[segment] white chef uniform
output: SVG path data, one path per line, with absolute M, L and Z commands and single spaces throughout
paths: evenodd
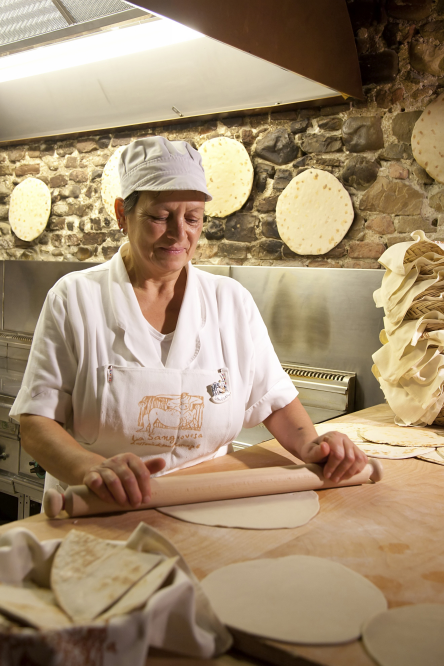
M 184 467 L 225 454 L 229 445 L 243 426 L 254 427 L 274 411 L 287 405 L 296 397 L 297 391 L 276 356 L 263 321 L 249 292 L 233 279 L 210 274 L 187 264 L 187 284 L 176 328 L 164 366 L 137 301 L 122 258 L 130 246 L 126 243 L 110 261 L 95 267 L 66 275 L 49 292 L 39 319 L 22 386 L 9 415 L 16 418 L 23 413 L 45 416 L 62 423 L 78 442 L 86 448 L 106 457 L 130 451 L 143 458 L 162 457 L 167 462 L 164 472 Z M 47 485 L 54 485 L 54 480 L 47 475 Z

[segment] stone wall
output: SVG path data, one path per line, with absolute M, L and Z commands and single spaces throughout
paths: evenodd
M 0 259 L 105 261 L 116 252 L 122 239 L 116 223 L 107 216 L 100 197 L 100 181 L 103 167 L 115 149 L 139 137 L 157 133 L 172 139 L 186 139 L 197 148 L 205 140 L 221 135 L 242 140 L 256 168 L 252 194 L 242 210 L 226 219 L 207 218 L 195 258 L 197 263 L 252 265 L 324 266 L 362 268 L 378 268 L 377 259 L 388 246 L 408 239 L 411 231 L 421 228 L 433 239 L 444 240 L 444 186 L 437 183 L 413 160 L 410 141 L 412 128 L 424 107 L 444 90 L 444 0 L 349 0 L 348 4 L 359 53 L 366 101 L 349 100 L 342 105 L 328 108 L 311 108 L 209 122 L 199 121 L 149 130 L 95 134 L 76 140 L 48 140 L 0 148 Z M 325 169 L 337 176 L 350 193 L 355 209 L 355 219 L 345 239 L 325 256 L 298 256 L 280 240 L 275 221 L 276 200 L 292 177 L 308 167 Z M 19 240 L 11 231 L 8 221 L 8 201 L 13 187 L 29 175 L 42 179 L 50 187 L 53 205 L 47 228 L 38 239 L 30 243 Z

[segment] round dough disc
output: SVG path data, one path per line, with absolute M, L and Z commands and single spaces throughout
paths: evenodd
M 338 179 L 327 171 L 316 169 L 309 169 L 294 177 L 278 198 L 276 213 L 277 226 L 282 240 L 296 253 L 302 255 L 323 255 L 338 244 L 346 234 L 353 221 L 354 215 L 352 203 L 348 193 Z
M 18 238 L 25 241 L 31 241 L 38 237 L 44 230 L 49 218 L 51 207 L 51 196 L 50 191 L 44 182 L 38 179 L 30 177 L 26 179 L 16 186 L 11 195 L 9 210 L 9 219 L 11 227 Z
M 444 604 L 420 604 L 395 608 L 374 617 L 363 627 L 363 641 L 367 650 L 380 666 L 442 666 L 444 662 Z
M 415 125 L 412 134 L 412 145 L 413 155 L 416 161 L 427 171 L 429 175 L 440 183 L 444 183 L 444 93 L 442 93 L 430 104 L 425 109 Z
M 403 447 L 381 444 L 370 442 L 362 438 L 360 431 L 364 428 L 370 428 L 369 424 L 351 423 L 323 423 L 315 426 L 319 436 L 330 431 L 335 431 L 340 432 L 348 436 L 362 450 L 370 457 L 388 459 L 402 459 L 414 457 L 427 453 L 431 449 L 422 447 L 420 448 L 411 446 Z
M 317 493 L 313 491 L 305 491 L 292 493 L 198 503 L 177 506 L 163 507 L 157 510 L 163 513 L 188 522 L 214 526 L 250 529 L 277 529 L 298 527 L 309 522 L 319 511 L 319 501 Z
M 202 586 L 217 614 L 225 624 L 248 633 L 275 640 L 295 643 L 314 644 L 331 644 L 348 642 L 360 638 L 362 624 L 374 615 L 387 610 L 387 603 L 382 592 L 363 576 L 340 564 L 327 559 L 300 555 L 293 555 L 288 557 L 241 562 L 224 567 L 212 573 L 202 581 Z
M 250 195 L 253 183 L 254 171 L 250 158 L 243 144 L 233 139 L 222 137 L 217 137 L 204 142 L 199 148 L 206 177 L 207 187 L 213 198 L 212 201 L 206 203 L 205 211 L 208 216 L 225 217 L 240 209 L 245 203 Z
M 102 201 L 109 216 L 116 220 L 115 210 L 114 209 L 115 199 L 121 197 L 121 191 L 120 180 L 118 170 L 118 164 L 120 156 L 126 146 L 120 146 L 109 159 L 104 167 L 102 175 L 101 188 Z
M 388 427 L 381 426 L 371 427 L 367 426 L 360 429 L 360 435 L 367 441 L 380 444 L 388 444 L 393 446 L 412 447 L 435 447 L 444 445 L 444 439 L 440 436 L 431 431 L 416 428 Z

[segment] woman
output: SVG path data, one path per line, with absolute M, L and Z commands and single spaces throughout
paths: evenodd
M 136 507 L 150 498 L 149 475 L 183 467 L 225 454 L 241 426 L 252 427 L 262 422 L 286 449 L 305 462 L 325 462 L 324 476 L 336 480 L 348 478 L 362 469 L 366 462 L 366 456 L 344 435 L 332 432 L 319 438 L 290 380 L 281 367 L 251 295 L 236 281 L 197 270 L 190 264 L 203 226 L 205 200 L 210 200 L 199 153 L 184 141 L 171 142 L 159 136 L 135 141 L 122 152 L 119 168 L 123 198 L 116 199 L 115 209 L 119 227 L 129 240 L 108 263 L 67 275 L 50 290 L 41 313 L 22 386 L 10 414 L 20 420 L 23 447 L 47 472 L 47 484 L 85 484 L 102 499 Z

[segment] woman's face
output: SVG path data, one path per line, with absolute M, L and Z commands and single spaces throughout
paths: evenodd
M 142 269 L 161 275 L 178 272 L 189 262 L 194 254 L 203 226 L 205 195 L 199 192 L 191 191 L 141 192 L 136 205 L 126 217 L 123 212 L 123 200 L 116 202 L 116 211 L 121 228 L 127 233 L 131 246 L 131 254 L 135 263 Z

